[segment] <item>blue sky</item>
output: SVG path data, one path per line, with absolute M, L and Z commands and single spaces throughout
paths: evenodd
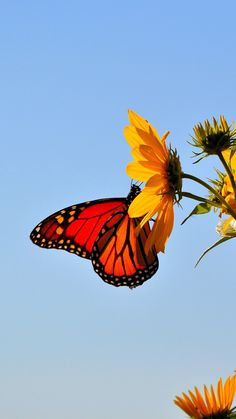
M 222 114 L 230 121 L 235 120 L 235 20 L 236 6 L 233 0 L 226 1 L 223 7 L 220 1 L 149 1 L 110 2 L 52 1 L 10 1 L 1 3 L 0 26 L 1 94 L 0 109 L 2 224 L 0 315 L 1 344 L 0 349 L 0 416 L 6 419 L 65 419 L 69 417 L 88 419 L 128 419 L 185 417 L 171 402 L 175 395 L 196 385 L 215 383 L 219 376 L 226 378 L 235 368 L 234 309 L 236 287 L 234 265 L 235 252 L 233 240 L 215 250 L 194 270 L 194 264 L 203 250 L 217 239 L 215 229 L 218 219 L 216 214 L 190 220 L 185 226 L 179 226 L 194 204 L 183 199 L 181 208 L 175 207 L 175 227 L 164 256 L 160 254 L 160 267 L 158 273 L 144 285 L 132 291 L 105 285 L 93 271 L 91 263 L 64 252 L 48 251 L 33 246 L 28 237 L 33 227 L 49 214 L 66 206 L 96 198 L 127 196 L 130 184 L 124 168 L 130 160 L 130 150 L 123 136 L 123 129 L 127 122 L 127 109 L 131 108 L 146 118 L 162 133 L 170 129 L 170 143 L 178 149 L 184 171 L 199 175 L 203 178 L 214 177 L 213 167 L 220 167 L 213 158 L 193 166 L 189 141 L 194 123 Z M 185 190 L 199 192 L 198 188 L 186 183 Z

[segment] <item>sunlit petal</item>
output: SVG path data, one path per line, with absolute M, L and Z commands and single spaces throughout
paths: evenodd
M 151 128 L 153 132 L 159 141 L 160 141 L 160 137 L 157 131 L 149 122 L 133 111 L 131 110 L 128 111 L 128 115 L 131 125 L 132 125 L 137 128 L 141 129 L 147 132 L 150 132 L 150 128 Z
M 196 394 L 199 407 L 199 409 L 203 414 L 203 415 L 207 416 L 208 414 L 208 410 L 203 398 L 197 387 L 195 387 L 195 392 Z
M 131 203 L 128 214 L 132 217 L 143 217 L 138 228 L 142 228 L 144 224 L 155 216 L 155 220 L 146 242 L 145 251 L 146 252 L 155 247 L 157 252 L 161 251 L 164 252 L 165 247 L 173 228 L 174 218 L 174 213 L 173 209 L 174 203 L 179 201 L 181 196 L 182 182 L 182 171 L 178 155 L 176 150 L 171 148 L 167 148 L 165 140 L 169 134 L 167 130 L 161 138 L 158 133 L 150 123 L 130 109 L 129 114 L 129 118 L 131 125 L 125 128 L 124 132 L 126 138 L 132 149 L 132 155 L 135 161 L 127 165 L 127 173 L 131 178 L 147 183 L 140 195 Z
M 166 244 L 171 233 L 173 228 L 174 218 L 173 205 L 172 198 L 169 199 L 165 197 L 159 204 L 158 210 L 158 214 L 154 223 L 154 225 L 146 243 L 146 249 L 148 250 L 154 246 L 155 246 L 157 252 L 164 252 Z
M 138 180 L 142 182 L 148 181 L 148 179 L 154 175 L 154 174 L 153 170 L 146 168 L 143 166 L 138 163 L 140 162 L 132 162 L 128 164 L 126 170 L 128 175 L 132 178 Z
M 155 187 L 157 191 L 160 190 L 167 192 L 168 192 L 169 186 L 169 184 L 168 179 L 162 176 L 159 175 L 161 174 L 156 174 L 154 175 L 148 179 L 146 186 L 147 190 L 147 194 L 148 192 L 148 188 L 153 188 Z
M 134 200 L 129 207 L 128 214 L 129 212 L 130 217 L 140 217 L 147 214 L 155 206 L 157 206 L 160 201 L 161 198 L 157 196 L 152 196 L 150 200 L 150 195 L 146 195 L 141 192 Z
M 224 406 L 223 388 L 222 385 L 222 380 L 221 378 L 218 382 L 217 390 L 218 400 L 219 406 L 222 410 L 222 406 Z
M 143 161 L 139 161 L 139 164 L 146 168 L 148 168 L 154 172 L 155 173 L 160 173 L 162 176 L 163 170 L 163 164 L 158 164 L 157 162 L 149 160 L 150 161 L 145 161 L 141 160 Z
M 176 397 L 174 401 L 175 404 L 183 410 L 191 417 L 192 417 L 195 412 L 194 404 L 192 402 L 188 397 L 188 396 L 183 393 L 183 396 L 184 400 L 181 398 L 177 396 Z
M 163 160 L 160 159 L 160 156 L 155 153 L 154 152 L 152 147 L 145 145 L 140 145 L 140 152 L 143 157 L 148 160 L 157 162 L 158 163 L 163 165 Z
M 129 145 L 133 148 L 142 145 L 140 144 L 145 144 L 141 137 L 140 136 L 137 132 L 137 130 L 132 126 L 128 126 L 124 128 L 124 135 Z
M 142 228 L 144 224 L 152 218 L 157 211 L 157 202 L 156 204 L 154 200 L 154 203 L 152 207 L 150 207 L 148 212 L 143 218 L 140 224 L 140 228 Z
M 187 413 L 190 418 L 195 419 L 199 419 L 222 418 L 227 418 L 231 417 L 232 410 L 231 409 L 232 404 L 236 391 L 236 377 L 235 375 L 231 377 L 228 377 L 223 387 L 222 379 L 218 380 L 216 395 L 212 385 L 210 387 L 210 392 L 205 385 L 204 388 L 204 398 L 201 394 L 197 387 L 195 387 L 195 394 L 189 390 L 189 392 L 191 399 L 191 404 L 189 397 L 184 393 L 182 393 L 182 396 L 177 396 L 174 401 L 177 406 Z
M 133 156 L 134 160 L 139 161 L 145 160 L 145 156 L 141 153 L 140 148 L 140 146 L 138 146 L 131 149 L 132 158 Z
M 160 160 L 165 161 L 168 156 L 168 153 L 167 153 L 165 148 L 161 142 L 157 141 L 157 139 L 153 132 L 147 133 L 147 132 L 137 128 L 136 130 L 142 141 L 140 141 L 140 144 L 141 146 L 142 142 L 153 149 L 154 153 L 158 155 Z

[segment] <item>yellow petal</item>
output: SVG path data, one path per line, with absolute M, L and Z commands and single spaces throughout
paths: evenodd
M 145 186 L 143 189 L 143 193 L 147 195 L 155 195 L 160 196 L 162 197 L 165 192 L 161 186 L 161 185 L 158 184 L 157 186 L 149 187 Z
M 146 214 L 151 210 L 152 212 L 153 207 L 159 203 L 160 199 L 160 197 L 156 196 L 157 195 L 151 197 L 148 195 L 142 193 L 144 192 L 141 192 L 132 202 L 130 206 L 128 211 L 129 215 L 133 218 L 140 217 Z
M 152 207 L 150 207 L 149 211 L 143 218 L 140 224 L 140 228 L 142 228 L 146 222 L 148 222 L 154 215 L 157 211 L 157 204 L 158 203 L 154 202 Z
M 201 411 L 203 414 L 203 415 L 207 416 L 209 412 L 208 411 L 207 407 L 203 398 L 200 392 L 197 387 L 195 387 L 195 391 L 197 398 L 198 402 L 198 406 L 199 406 Z
M 156 173 L 158 174 L 154 174 L 152 177 L 151 176 L 147 182 L 146 187 L 146 188 L 150 188 L 150 189 L 155 187 L 157 190 L 161 190 L 164 192 L 169 192 L 169 183 L 167 178 L 163 177 L 161 173 L 160 174 Z M 148 194 L 148 189 L 147 192 Z
M 217 412 L 218 408 L 217 400 L 216 399 L 214 390 L 212 384 L 210 388 L 212 400 L 212 411 L 213 413 Z
M 154 161 L 158 163 L 158 164 L 162 163 L 163 164 L 162 160 L 159 157 L 155 152 L 154 154 L 153 148 L 149 146 L 145 145 L 140 145 L 140 152 L 142 156 L 146 159 L 150 161 Z
M 223 151 L 222 152 L 223 156 L 227 163 L 229 162 L 231 151 L 232 150 L 228 149 Z
M 132 148 L 131 152 L 132 156 L 134 159 L 134 160 L 138 161 L 145 160 L 145 158 L 141 152 L 140 151 L 140 147 L 138 146 L 133 148 Z
M 230 378 L 229 376 L 225 382 L 223 392 L 224 396 L 224 400 L 225 406 L 226 408 L 230 408 L 231 404 L 230 403 L 230 393 L 231 395 L 230 388 Z
M 165 147 L 164 148 L 165 142 L 164 144 L 159 141 L 152 131 L 151 131 L 148 133 L 138 128 L 136 130 L 142 141 L 141 140 L 140 145 L 143 143 L 151 147 L 160 160 L 164 162 L 168 157 L 168 153 Z
M 227 149 L 222 152 L 223 156 L 227 163 L 227 165 L 228 163 L 235 172 L 236 170 L 236 152 L 232 152 L 232 150 L 231 149 Z
M 193 417 L 193 415 L 195 412 L 195 408 L 193 404 L 189 398 L 187 399 L 189 400 L 184 400 L 181 398 L 177 396 L 176 397 L 174 401 L 175 404 L 182 409 L 185 413 L 191 417 Z
M 166 244 L 171 233 L 173 228 L 174 219 L 173 202 L 173 198 L 169 196 L 163 196 L 157 208 L 158 214 L 155 221 L 146 243 L 146 251 L 150 250 L 155 244 L 156 252 L 164 252 Z
M 135 112 L 129 109 L 128 112 L 128 117 L 131 124 L 132 125 L 135 127 L 145 130 L 148 132 L 149 130 L 149 122 Z
M 161 139 L 161 142 L 164 143 L 167 137 L 170 133 L 170 131 L 166 131 L 163 135 Z
M 231 376 L 229 387 L 229 393 L 228 404 L 228 408 L 230 408 L 232 404 L 235 394 L 236 390 L 236 378 L 235 374 L 232 378 Z
M 227 235 L 228 231 L 228 229 L 231 231 L 229 228 L 230 224 L 234 219 L 231 215 L 229 218 L 228 217 L 226 221 L 225 219 L 222 223 L 222 233 L 225 235 Z
M 219 405 L 221 409 L 222 409 L 222 408 L 224 404 L 223 395 L 222 380 L 223 379 L 219 379 L 217 387 L 217 392 Z
M 212 406 L 211 397 L 205 384 L 204 387 L 204 392 L 206 403 L 208 408 L 208 412 L 211 413 L 212 413 Z
M 124 135 L 129 145 L 133 148 L 139 146 L 144 143 L 143 139 L 141 138 L 136 129 L 132 126 L 128 126 L 124 128 Z
M 234 152 L 233 156 L 231 158 L 231 167 L 235 172 L 236 170 L 236 152 Z
M 191 417 L 193 417 L 195 419 L 199 419 L 201 418 L 201 414 L 198 412 L 197 405 L 197 400 L 193 393 L 190 390 L 188 391 L 191 397 L 190 399 L 185 393 L 182 393 L 185 400 L 191 407 L 192 411 L 192 413 Z
M 141 182 L 145 182 L 154 174 L 153 170 L 151 170 L 140 165 L 139 162 L 132 162 L 127 165 L 126 170 L 127 174 L 133 179 L 135 179 L 141 181 Z
M 171 234 L 173 228 L 174 222 L 174 220 L 173 201 L 170 201 L 167 206 L 165 212 L 161 215 L 160 219 L 159 226 L 161 226 L 160 230 L 157 230 L 157 235 L 160 236 L 155 242 L 155 246 L 157 251 L 159 251 L 164 252 L 168 240 Z
M 131 125 L 132 125 L 136 128 L 138 128 L 144 131 L 149 132 L 150 132 L 150 128 L 154 132 L 155 136 L 159 139 L 160 142 L 160 137 L 158 133 L 154 127 L 146 120 L 142 117 L 133 111 L 132 110 L 128 110 L 128 115 Z
M 163 171 L 163 164 L 158 163 L 154 161 L 150 161 L 151 160 L 147 161 L 139 161 L 139 164 L 143 166 L 143 167 L 150 168 L 148 169 L 153 170 L 154 173 L 161 173 L 162 175 Z
M 159 185 L 155 186 L 157 185 L 153 186 L 152 188 L 147 188 L 147 186 L 144 187 L 142 191 L 144 194 L 149 195 L 162 195 L 164 194 L 160 193 L 160 190 Z

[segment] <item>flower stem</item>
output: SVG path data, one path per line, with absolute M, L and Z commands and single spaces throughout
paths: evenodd
M 217 154 L 227 173 L 230 179 L 231 184 L 234 192 L 235 200 L 236 198 L 236 186 L 233 174 L 232 173 L 229 166 L 226 162 L 223 156 L 222 152 L 219 151 L 218 154 Z
M 197 183 L 198 183 L 207 189 L 214 194 L 221 203 L 228 209 L 228 213 L 235 219 L 236 219 L 236 214 L 231 207 L 219 193 L 212 187 L 208 184 L 202 180 L 192 175 L 186 173 L 182 173 L 182 178 L 189 179 Z
M 191 193 L 187 192 L 183 192 L 180 194 L 184 197 L 192 199 L 198 201 L 206 203 L 210 205 L 211 206 L 218 207 L 216 208 L 221 208 L 221 205 L 213 201 L 211 201 L 207 199 Z

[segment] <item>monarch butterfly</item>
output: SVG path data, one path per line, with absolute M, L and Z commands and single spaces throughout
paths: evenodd
M 100 199 L 70 206 L 51 215 L 37 225 L 32 232 L 30 236 L 33 243 L 41 247 L 61 249 L 77 255 L 91 260 L 95 272 L 106 282 L 115 286 L 126 286 L 133 288 L 143 284 L 143 282 L 152 277 L 158 269 L 159 264 L 155 249 L 146 254 L 144 248 L 146 240 L 150 232 L 150 228 L 147 222 L 137 236 L 136 229 L 142 219 L 138 218 L 129 218 L 128 211 L 129 206 L 133 200 L 140 192 L 140 188 L 136 185 L 132 185 L 129 193 L 126 198 L 112 198 Z

